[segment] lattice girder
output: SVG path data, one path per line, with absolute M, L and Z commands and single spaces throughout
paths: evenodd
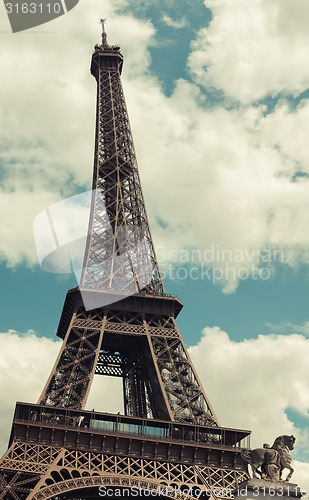
M 131 131 L 120 77 L 122 61 L 119 51 L 114 51 L 114 57 L 106 63 L 107 52 L 111 49 L 101 46 L 96 48 L 92 64 L 92 73 L 97 79 L 97 115 L 92 207 L 86 252 L 81 281 L 81 285 L 89 289 L 120 291 L 119 286 L 137 293 L 144 289 L 151 293 L 163 295 L 164 289 L 155 254 L 144 203 L 139 176 Z M 136 254 L 136 250 L 143 239 L 142 251 Z M 119 262 L 120 255 L 127 255 L 127 259 Z
M 88 328 L 82 328 L 74 324 L 76 317 L 74 313 L 69 328 L 69 329 L 53 369 L 41 396 L 38 402 L 54 406 L 60 406 L 80 409 L 84 407 L 96 367 L 102 341 L 105 320 L 101 321 L 100 330 Z
M 183 421 L 217 425 L 216 419 L 196 374 L 174 319 L 163 315 L 139 313 L 131 314 L 125 311 L 110 311 L 106 308 L 102 310 L 74 313 L 60 353 L 48 382 L 40 399 L 40 403 L 73 408 L 84 408 L 94 374 L 123 376 L 125 414 Z M 101 363 L 103 352 L 107 352 L 110 356 L 127 357 L 127 363 L 120 366 L 118 361 L 118 368 L 111 363 Z M 138 357 L 145 360 L 145 366 L 135 363 Z M 134 356 L 128 355 L 134 351 Z
M 3 457 L 0 465 L 2 470 L 6 470 L 13 476 L 19 478 L 11 486 L 11 496 L 7 495 L 3 473 L 0 477 L 0 498 L 22 500 L 20 493 L 24 492 L 28 493 L 27 500 L 42 500 L 49 499 L 67 492 L 86 488 L 110 485 L 121 487 L 125 486 L 158 491 L 160 487 L 173 485 L 174 489 L 168 496 L 181 498 L 182 489 L 198 488 L 202 492 L 206 490 L 213 490 L 222 493 L 214 497 L 225 499 L 232 497 L 231 492 L 240 482 L 249 476 L 243 471 L 207 466 L 188 465 L 178 463 L 162 462 L 155 460 L 87 452 L 35 445 L 31 446 L 26 443 L 14 443 L 9 451 L 7 458 Z M 30 493 L 27 488 L 27 480 L 37 484 Z M 42 457 L 45 464 L 45 470 L 35 468 L 42 464 Z M 32 477 L 29 476 L 29 471 L 32 467 Z M 190 495 L 185 498 L 196 498 Z M 22 485 L 25 486 L 22 492 Z

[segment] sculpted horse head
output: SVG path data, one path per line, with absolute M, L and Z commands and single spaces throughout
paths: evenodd
M 287 435 L 282 435 L 278 437 L 277 437 L 274 442 L 272 447 L 273 449 L 277 449 L 280 447 L 284 449 L 293 450 L 294 448 L 295 443 L 296 439 L 293 435 L 289 436 Z

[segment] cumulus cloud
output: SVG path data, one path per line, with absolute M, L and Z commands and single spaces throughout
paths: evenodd
M 203 335 L 200 341 L 196 346 L 190 347 L 190 352 L 194 364 L 204 383 L 207 392 L 217 411 L 222 424 L 233 426 L 248 426 L 259 436 L 263 435 L 267 442 L 271 440 L 275 428 L 281 429 L 283 433 L 293 432 L 293 424 L 289 422 L 284 412 L 288 407 L 292 407 L 305 416 L 309 409 L 309 389 L 304 381 L 308 380 L 309 374 L 309 366 L 307 362 L 309 354 L 309 340 L 300 334 L 282 335 L 261 335 L 256 339 L 244 340 L 240 342 L 232 342 L 227 333 L 217 327 L 203 329 Z
M 86 4 L 82 2 L 67 15 L 40 27 L 39 31 L 23 32 L 13 35 L 9 30 L 8 19 L 4 12 L 0 19 L 1 37 L 0 67 L 3 76 L 0 92 L 1 123 L 0 138 L 1 149 L 0 158 L 0 219 L 8 221 L 0 227 L 0 257 L 12 266 L 24 261 L 32 265 L 36 260 L 32 232 L 32 223 L 35 216 L 49 205 L 85 187 L 89 189 L 91 185 L 94 142 L 96 84 L 89 71 L 91 53 L 94 43 L 100 42 L 100 26 L 95 20 L 101 16 L 101 7 L 97 1 L 90 0 Z M 147 48 L 154 31 L 150 23 L 139 21 L 131 16 L 115 15 L 116 10 L 124 7 L 125 2 L 119 0 L 115 2 L 104 2 L 104 12 L 109 18 L 109 36 L 112 41 L 122 42 L 128 52 L 128 76 L 139 73 L 149 65 L 150 57 Z
M 294 180 L 297 181 L 297 174 L 309 174 L 309 145 L 304 139 L 304 132 L 308 126 L 309 114 L 309 99 L 303 98 L 295 109 L 287 99 L 280 99 L 272 112 L 267 114 L 261 121 L 261 133 L 263 142 L 272 148 L 276 147 L 287 160 L 289 159 L 290 171 L 283 171 L 282 174 L 294 176 Z
M 300 334 L 282 335 L 261 335 L 256 339 L 244 340 L 240 342 L 231 341 L 228 334 L 217 327 L 206 327 L 199 343 L 189 349 L 193 362 L 221 424 L 228 427 L 248 429 L 252 430 L 251 447 L 261 447 L 265 442 L 272 444 L 276 437 L 283 434 L 296 435 L 297 445 L 293 456 L 302 463 L 295 463 L 296 472 L 294 478 L 309 491 L 309 482 L 305 472 L 308 471 L 308 464 L 303 461 L 309 458 L 307 454 L 309 435 L 305 429 L 300 429 L 287 417 L 286 410 L 291 407 L 304 417 L 308 417 L 309 403 L 309 391 L 307 382 L 309 375 L 308 357 L 309 353 L 309 340 Z
M 143 166 L 142 179 L 150 213 L 158 216 L 159 224 L 153 225 L 155 236 L 163 260 L 168 261 L 169 252 L 175 249 L 198 248 L 203 252 L 214 245 L 219 247 L 219 256 L 213 264 L 224 269 L 225 263 L 221 253 L 226 249 L 243 252 L 242 259 L 231 263 L 236 273 L 236 279 L 232 272 L 226 277 L 225 292 L 233 291 L 238 283 L 237 273 L 241 268 L 254 269 L 260 265 L 258 253 L 263 248 L 282 249 L 282 261 L 291 265 L 308 259 L 308 232 L 303 230 L 309 224 L 308 182 L 306 177 L 300 177 L 296 183 L 293 177 L 301 167 L 299 157 L 306 168 L 306 144 L 304 144 L 304 153 L 298 153 L 296 157 L 286 151 L 293 148 L 294 137 L 290 135 L 285 148 L 278 148 L 277 118 L 271 123 L 272 117 L 265 118 L 264 106 L 226 109 L 220 105 L 209 107 L 195 85 L 183 80 L 178 82 L 174 94 L 167 99 L 152 81 L 147 93 L 143 87 L 146 83 L 140 82 L 132 89 L 130 83 L 126 89 L 133 111 L 133 123 L 139 160 Z M 289 113 L 290 129 L 300 121 L 299 114 L 303 114 L 303 109 L 299 108 Z M 297 141 L 306 143 L 305 135 L 301 134 Z M 145 113 L 142 121 L 137 112 L 142 109 Z M 152 147 L 154 141 L 161 146 L 157 148 Z M 161 197 L 155 196 L 160 191 Z
M 292 478 L 293 483 L 295 483 L 299 485 L 299 486 L 306 495 L 304 498 L 306 500 L 308 499 L 309 485 L 309 479 L 308 481 L 309 473 L 309 464 L 307 463 L 296 460 L 292 461 L 292 467 L 293 467 L 295 471 Z
M 272 444 L 276 437 L 283 434 L 296 435 L 297 445 L 293 455 L 299 462 L 295 463 L 295 474 L 294 479 L 309 491 L 308 471 L 307 454 L 309 438 L 308 430 L 298 428 L 296 424 L 289 419 L 286 412 L 291 407 L 304 417 L 308 417 L 309 403 L 309 390 L 306 381 L 309 375 L 308 357 L 309 353 L 309 340 L 300 334 L 282 335 L 261 335 L 256 339 L 244 340 L 240 342 L 232 342 L 227 333 L 217 327 L 207 328 L 203 330 L 202 338 L 197 345 L 190 347 L 189 351 L 202 383 L 222 425 L 227 427 L 248 429 L 252 430 L 251 448 L 260 447 L 265 443 Z
M 0 334 L 1 343 L 0 364 L 0 389 L 1 401 L 0 424 L 2 429 L 0 438 L 1 454 L 4 452 L 8 442 L 13 414 L 16 401 L 31 402 L 37 402 L 41 392 L 43 390 L 42 381 L 46 380 L 56 358 L 60 346 L 60 342 L 55 342 L 46 338 L 40 338 L 33 332 L 28 332 L 25 334 L 20 334 L 13 330 Z
M 13 267 L 22 262 L 31 266 L 38 262 L 36 250 L 33 237 L 33 231 L 32 227 L 33 221 L 37 214 L 56 201 L 60 198 L 59 194 L 53 193 L 46 189 L 40 189 L 28 192 L 20 188 L 12 191 L 0 191 L 0 219 L 6 223 L 1 224 L 0 234 L 1 236 L 0 251 L 0 259 L 5 260 L 8 266 Z
M 308 3 L 298 0 L 281 1 L 253 0 L 249 2 L 242 0 L 205 0 L 205 5 L 212 11 L 213 17 L 209 27 L 201 29 L 196 39 L 192 45 L 192 53 L 189 59 L 189 66 L 199 84 L 223 91 L 228 98 L 245 103 L 253 102 L 261 99 L 268 95 L 275 96 L 281 93 L 287 93 L 296 96 L 303 92 L 308 87 L 309 73 L 307 62 L 309 54 L 309 36 L 305 20 L 308 19 L 309 9 Z
M 308 261 L 309 232 L 305 230 L 309 223 L 309 205 L 307 200 L 309 159 L 308 142 L 304 133 L 309 116 L 309 104 L 304 98 L 297 108 L 292 108 L 282 98 L 271 112 L 266 105 L 254 106 L 248 91 L 262 97 L 273 90 L 266 77 L 267 88 L 259 90 L 255 71 L 263 71 L 257 55 L 252 60 L 252 72 L 240 73 L 236 63 L 243 60 L 238 52 L 239 47 L 249 51 L 250 43 L 255 43 L 268 54 L 267 33 L 271 31 L 278 51 L 272 57 L 290 68 L 286 71 L 302 90 L 308 81 L 287 64 L 290 60 L 284 51 L 287 33 L 283 27 L 288 24 L 292 50 L 301 56 L 302 52 L 299 37 L 308 37 L 305 29 L 297 30 L 289 19 L 290 14 L 300 28 L 303 16 L 287 10 L 291 2 L 231 2 L 227 0 L 205 3 L 215 14 L 209 26 L 200 32 L 193 46 L 189 62 L 192 71 L 208 91 L 210 86 L 223 90 L 219 78 L 210 77 L 216 65 L 221 64 L 225 84 L 237 87 L 239 106 L 226 106 L 225 102 L 212 100 L 213 96 L 188 80 L 177 80 L 172 96 L 165 95 L 159 81 L 150 71 L 150 47 L 155 44 L 155 29 L 150 21 L 137 19 L 130 13 L 124 14 L 125 1 L 105 4 L 109 42 L 120 42 L 125 56 L 123 79 L 135 141 L 144 191 L 156 245 L 164 249 L 163 266 L 168 266 L 168 251 L 191 248 L 203 251 L 216 246 L 221 251 L 243 252 L 243 258 L 232 264 L 230 273 L 226 273 L 223 255 L 209 264 L 225 272 L 221 281 L 225 292 L 233 292 L 244 272 L 251 276 L 262 266 L 257 250 L 265 248 L 282 250 L 287 266 Z M 4 35 L 0 61 L 3 77 L 0 93 L 0 106 L 3 110 L 3 128 L 0 166 L 2 171 L 0 213 L 5 221 L 7 212 L 11 223 L 0 227 L 0 256 L 12 265 L 26 259 L 32 264 L 35 260 L 31 226 L 34 216 L 48 205 L 73 194 L 78 189 L 89 188 L 92 176 L 93 140 L 95 104 L 95 83 L 88 70 L 92 45 L 99 40 L 99 25 L 92 20 L 101 15 L 100 6 L 95 0 L 89 0 L 87 5 L 81 2 L 68 14 L 43 27 L 41 35 L 9 34 Z M 288 84 L 279 71 L 280 93 Z M 198 54 L 211 58 L 206 70 Z M 255 30 L 260 30 L 267 38 L 256 39 Z M 276 23 L 270 23 L 272 11 L 277 12 Z M 228 61 L 214 50 L 220 50 L 229 57 Z M 234 82 L 238 74 L 244 89 Z M 276 266 L 268 261 L 267 267 L 273 272 Z M 303 13 L 303 3 L 298 3 L 298 12 Z M 232 97 L 233 91 L 224 88 L 224 92 Z M 0 27 L 4 27 L 7 20 L 4 15 Z M 244 40 L 246 35 L 251 39 L 248 45 Z M 52 25 L 57 34 L 48 32 Z M 203 36 L 209 37 L 205 46 Z M 83 17 L 83 31 L 79 26 Z

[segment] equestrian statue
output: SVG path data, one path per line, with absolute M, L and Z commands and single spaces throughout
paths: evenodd
M 244 449 L 241 452 L 242 459 L 246 462 L 251 465 L 252 471 L 252 477 L 258 479 L 257 472 L 260 476 L 260 479 L 270 480 L 272 481 L 279 482 L 283 481 L 288 482 L 291 478 L 294 470 L 291 466 L 291 456 L 289 450 L 294 450 L 295 438 L 292 434 L 291 436 L 286 435 L 282 435 L 278 437 L 277 436 L 271 448 L 268 444 L 264 444 L 262 448 L 252 449 L 254 450 Z M 285 468 L 289 469 L 289 472 L 285 480 L 282 479 L 282 473 Z

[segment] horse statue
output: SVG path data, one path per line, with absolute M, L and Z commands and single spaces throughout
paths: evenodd
M 290 480 L 294 471 L 294 470 L 291 466 L 291 456 L 289 451 L 294 449 L 295 440 L 294 436 L 283 435 L 276 438 L 271 448 L 268 444 L 264 444 L 262 448 L 252 449 L 254 450 L 244 449 L 240 452 L 243 460 L 251 465 L 253 478 L 258 478 L 257 473 L 259 474 L 261 479 L 276 481 L 283 481 L 282 477 L 282 473 L 285 468 L 289 469 L 289 473 L 285 480 L 286 482 Z

